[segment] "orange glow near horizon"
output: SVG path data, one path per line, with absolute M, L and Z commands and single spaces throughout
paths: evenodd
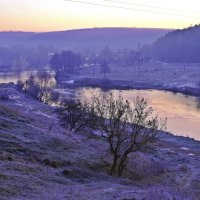
M 130 6 L 119 4 L 106 2 L 102 0 L 79 0 L 90 2 L 118 6 L 128 7 L 132 9 L 141 9 L 150 10 L 151 12 L 144 12 L 131 10 L 126 10 L 122 9 L 75 3 L 63 0 L 10 0 L 0 0 L 0 17 L 1 21 L 0 26 L 0 31 L 28 31 L 41 32 L 63 30 L 87 28 L 100 27 L 128 27 L 163 28 L 181 28 L 196 24 L 199 24 L 200 18 L 200 14 L 197 13 L 200 6 L 199 0 L 194 0 L 193 4 L 186 1 L 177 0 L 175 4 L 173 0 L 163 1 L 165 0 L 144 0 L 136 1 L 127 0 L 122 2 L 152 5 L 153 6 L 164 7 L 182 10 L 182 12 L 178 11 L 174 11 L 151 8 L 147 8 L 136 6 Z M 198 16 L 195 18 L 168 15 L 166 13 L 172 13 L 184 15 Z M 156 14 L 151 11 L 165 12 L 165 14 Z M 186 12 L 183 10 L 188 10 L 193 11 L 190 13 Z

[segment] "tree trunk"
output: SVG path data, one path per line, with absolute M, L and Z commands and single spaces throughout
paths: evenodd
M 118 156 L 116 155 L 114 155 L 113 163 L 110 171 L 110 175 L 113 175 L 116 169 L 118 158 Z
M 126 154 L 128 153 L 124 154 L 120 161 L 118 168 L 118 176 L 120 177 L 122 174 L 125 168 L 125 163 L 127 159 L 127 155 L 129 154 Z

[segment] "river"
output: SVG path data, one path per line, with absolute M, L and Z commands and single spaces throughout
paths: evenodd
M 159 114 L 159 117 L 163 118 L 167 117 L 167 131 L 172 133 L 176 135 L 187 136 L 191 137 L 195 139 L 200 140 L 200 99 L 192 96 L 188 96 L 178 93 L 169 92 L 156 90 L 109 90 L 116 95 L 121 95 L 125 99 L 131 101 L 135 96 L 143 97 L 149 101 L 149 105 L 153 107 L 155 113 Z M 16 83 L 18 79 L 23 79 L 33 72 L 25 72 L 20 74 L 10 73 L 0 73 L 0 83 L 5 83 L 14 82 Z M 80 95 L 89 97 L 96 94 L 100 89 L 90 88 L 83 88 L 77 89 L 75 93 Z M 65 93 L 68 94 L 69 92 Z
M 11 83 L 9 82 L 17 83 L 18 80 L 24 80 L 31 74 L 36 72 L 34 71 L 27 71 L 23 72 L 7 72 L 3 73 L 5 72 L 0 72 L 0 83 Z
M 172 133 L 176 135 L 187 136 L 195 139 L 200 140 L 200 101 L 197 97 L 187 96 L 182 94 L 156 90 L 111 90 L 108 92 L 112 92 L 116 95 L 121 95 L 125 99 L 129 100 L 129 101 L 133 100 L 136 96 L 143 97 L 147 100 L 150 106 L 154 109 L 154 113 L 158 113 L 159 117 L 163 118 L 167 117 L 167 131 Z M 88 88 L 77 89 L 77 94 L 83 96 L 90 97 L 93 95 L 97 94 L 100 89 Z

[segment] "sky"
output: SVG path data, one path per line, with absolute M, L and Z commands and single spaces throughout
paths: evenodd
M 113 0 L 109 1 L 105 0 L 41 0 L 0 0 L 0 31 L 27 31 L 42 32 L 64 30 L 99 27 L 135 27 L 168 28 L 184 28 L 196 24 L 200 24 L 200 0 Z M 91 4 L 79 3 L 81 2 L 86 2 Z M 120 7 L 123 7 L 127 9 L 118 8 Z M 93 4 L 100 4 L 98 5 L 91 5 Z M 77 2 L 71 2 L 73 1 L 79 1 Z M 118 3 L 119 1 L 124 3 Z M 105 6 L 99 6 L 101 5 L 107 5 Z

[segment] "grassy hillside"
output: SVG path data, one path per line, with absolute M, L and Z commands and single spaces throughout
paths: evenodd
M 10 97 L 9 101 L 0 100 L 0 199 L 5 200 L 9 199 L 16 200 L 18 199 L 23 200 L 47 199 L 52 200 L 57 199 L 61 200 L 67 199 L 72 200 L 79 199 L 83 200 L 90 199 L 103 200 L 121 199 L 153 200 L 169 199 L 186 200 L 198 200 L 200 188 L 199 177 L 200 151 L 199 142 L 187 138 L 177 137 L 162 132 L 159 136 L 156 149 L 132 154 L 129 158 L 127 169 L 122 178 L 112 177 L 108 175 L 108 169 L 111 164 L 110 156 L 107 150 L 107 144 L 103 139 L 85 132 L 73 133 L 61 127 L 54 112 L 54 108 L 43 104 L 30 98 L 25 95 L 18 92 L 14 86 L 7 85 L 0 85 L 0 91 L 6 89 Z M 51 125 L 52 129 L 48 129 Z

